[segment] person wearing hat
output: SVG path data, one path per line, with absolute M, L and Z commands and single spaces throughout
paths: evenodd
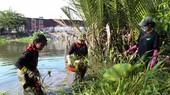
M 154 64 L 157 59 L 157 55 L 159 48 L 159 36 L 157 32 L 153 29 L 155 26 L 155 22 L 150 18 L 152 17 L 146 17 L 143 19 L 142 20 L 139 25 L 140 25 L 143 31 L 140 34 L 137 41 L 138 43 L 130 48 L 126 51 L 125 50 L 125 55 L 131 51 L 133 51 L 137 49 L 138 47 L 138 53 L 139 57 L 142 57 L 145 53 L 146 55 L 145 59 L 146 57 L 146 59 L 151 57 L 152 59 L 150 64 L 150 68 L 153 68 Z M 149 63 L 146 63 L 146 67 L 148 64 Z
M 76 71 L 76 76 L 80 77 L 78 76 L 80 76 L 81 80 L 83 78 L 86 72 L 87 68 L 87 66 L 83 65 L 85 64 L 79 61 L 83 59 L 88 55 L 88 50 L 87 46 L 85 42 L 85 34 L 81 33 L 78 37 L 78 40 L 70 45 L 69 49 L 68 50 L 67 57 L 66 55 L 67 63 L 70 67 L 71 66 L 76 65 L 74 64 L 75 62 L 76 63 L 78 67 Z M 74 63 L 71 61 L 72 60 L 71 58 L 72 54 L 74 56 Z
M 23 87 L 24 91 L 24 95 L 45 95 L 45 93 L 43 92 L 40 80 L 40 74 L 38 68 L 37 70 L 38 61 L 39 51 L 40 51 L 45 47 L 43 46 L 47 45 L 47 41 L 46 37 L 42 34 L 38 34 L 34 39 L 32 44 L 29 44 L 23 53 L 17 60 L 15 64 L 15 65 L 18 69 L 17 74 L 18 74 L 18 78 L 20 82 Z

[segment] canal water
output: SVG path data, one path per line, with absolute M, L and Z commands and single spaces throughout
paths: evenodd
M 39 57 L 38 67 L 43 79 L 45 76 L 45 80 L 44 81 L 46 86 L 48 86 L 49 91 L 56 90 L 56 87 L 61 86 L 67 85 L 68 83 L 66 80 L 67 75 L 65 65 L 64 45 L 53 42 L 54 43 L 50 42 L 52 43 L 48 43 L 48 44 L 41 52 L 40 50 Z M 0 45 L 0 93 L 7 91 L 8 93 L 8 95 L 17 95 L 21 93 L 22 93 L 22 88 L 20 84 L 19 83 L 18 78 L 16 73 L 17 69 L 14 65 L 14 64 L 19 56 L 20 56 L 26 47 L 27 44 L 23 43 L 13 42 L 9 43 L 3 44 Z M 50 76 L 46 76 L 48 73 L 48 71 L 51 71 L 51 78 Z

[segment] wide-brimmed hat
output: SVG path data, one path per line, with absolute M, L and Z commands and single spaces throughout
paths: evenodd
M 142 20 L 139 24 L 141 26 L 145 26 L 149 24 L 151 24 L 153 28 L 155 26 L 155 22 L 153 21 L 151 17 L 146 17 L 143 19 Z

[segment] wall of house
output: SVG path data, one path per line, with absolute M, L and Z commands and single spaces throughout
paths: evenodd
M 73 24 L 70 20 L 56 19 L 51 19 L 35 18 L 27 18 L 26 24 L 25 27 L 25 32 L 32 32 L 40 30 L 45 32 L 46 31 L 57 31 L 55 30 L 59 31 L 59 29 L 64 30 L 71 30 L 73 26 Z M 77 20 L 72 21 L 81 27 L 84 27 L 84 25 L 83 21 Z

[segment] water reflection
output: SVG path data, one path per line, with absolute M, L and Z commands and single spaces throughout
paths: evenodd
M 0 61 L 4 62 L 1 64 L 0 63 L 1 67 L 3 65 L 12 65 L 14 60 L 16 60 L 16 59 L 23 50 L 23 49 L 25 46 L 25 44 L 23 43 L 17 43 L 11 42 L 13 43 L 9 43 L 0 45 Z
M 18 81 L 18 79 L 16 73 L 16 68 L 14 65 L 15 62 L 25 49 L 27 45 L 26 43 L 10 42 L 12 43 L 1 44 L 0 47 L 0 92 L 7 91 L 9 91 L 10 95 L 13 95 L 22 89 Z M 54 43 L 48 43 L 47 47 L 44 48 L 40 53 L 38 68 L 43 76 L 45 76 L 49 70 L 52 71 L 52 77 L 48 77 L 46 80 L 46 82 L 55 82 L 56 84 L 62 81 L 66 74 L 65 71 L 64 58 L 64 44 L 61 44 L 53 42 Z
M 8 43 L 0 45 L 0 60 L 2 63 L 0 64 L 1 66 L 4 65 L 12 65 L 16 60 L 22 53 L 25 49 L 27 45 L 28 44 L 24 43 L 12 42 L 13 43 Z M 59 55 L 63 55 L 64 53 L 64 44 L 58 44 L 54 42 L 53 43 L 49 43 L 40 53 L 40 56 L 48 56 Z

